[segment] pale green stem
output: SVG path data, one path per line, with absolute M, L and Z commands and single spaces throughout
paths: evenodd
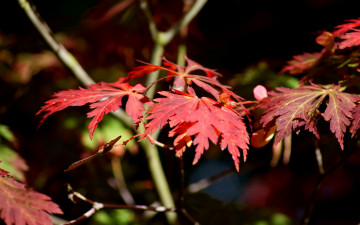
M 178 50 L 177 65 L 184 66 L 185 66 L 185 57 L 187 50 L 186 45 L 183 43 L 179 45 Z
M 165 46 L 161 44 L 156 44 L 155 42 L 155 45 L 152 51 L 151 60 L 150 58 L 150 63 L 154 65 L 160 65 L 162 60 L 162 57 L 164 52 L 164 48 Z M 159 70 L 148 75 L 146 82 L 146 86 L 148 86 L 150 85 L 157 80 L 158 80 L 159 74 L 160 73 Z M 154 97 L 156 90 L 156 85 L 154 85 L 148 90 L 147 95 L 147 97 L 151 99 Z
M 190 22 L 198 13 L 207 1 L 208 0 L 197 0 L 191 8 L 180 20 L 180 21 L 173 26 L 166 32 L 159 32 L 153 19 L 148 4 L 146 0 L 140 0 L 140 7 L 143 11 L 148 24 L 149 30 L 155 45 L 152 52 L 150 63 L 156 65 L 160 65 L 164 51 L 165 46 L 172 40 L 174 36 L 180 32 L 183 27 L 187 26 Z M 166 207 L 174 207 L 175 204 L 160 161 L 156 146 L 153 145 L 147 140 L 141 143 L 143 147 L 148 160 L 151 173 L 162 204 Z M 149 74 L 146 83 L 147 86 L 158 80 L 159 75 L 159 71 Z M 154 96 L 156 91 L 156 85 L 153 85 L 151 89 L 147 91 L 147 95 L 151 100 Z M 166 214 L 169 223 L 173 224 L 176 219 L 176 215 Z M 153 134 L 154 139 L 157 139 L 159 131 Z
M 55 53 L 62 62 L 66 65 L 81 82 L 85 84 L 89 84 L 93 83 L 93 81 L 71 53 L 67 51 L 64 47 L 55 40 L 51 34 L 48 26 L 43 22 L 40 19 L 30 4 L 27 0 L 18 0 L 19 4 L 24 10 L 28 17 L 49 46 Z
M 157 147 L 149 142 L 147 139 L 139 143 L 144 149 L 147 160 L 153 181 L 161 202 L 163 206 L 167 208 L 171 208 L 175 207 L 175 203 L 164 172 L 159 156 Z M 176 213 L 166 212 L 166 216 L 170 224 L 174 224 L 177 216 Z

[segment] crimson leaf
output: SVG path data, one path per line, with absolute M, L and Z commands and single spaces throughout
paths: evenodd
M 129 75 L 127 79 L 131 79 L 137 77 L 139 77 L 157 70 L 161 70 L 169 72 L 167 76 L 158 80 L 157 82 L 163 79 L 170 80 L 174 78 L 174 88 L 180 88 L 185 86 L 194 84 L 213 95 L 215 99 L 219 101 L 219 94 L 224 90 L 231 92 L 231 96 L 239 102 L 241 98 L 229 90 L 230 86 L 223 85 L 216 80 L 216 78 L 222 75 L 212 69 L 209 69 L 186 57 L 187 66 L 185 67 L 177 65 L 163 58 L 163 66 L 158 66 L 151 64 L 143 62 L 145 65 L 134 68 L 128 75 Z M 193 73 L 196 71 L 203 71 L 206 75 L 200 75 Z
M 162 128 L 168 124 L 173 129 L 169 132 L 169 136 L 176 136 L 174 143 L 175 148 L 177 151 L 177 156 L 181 156 L 186 147 L 196 144 L 195 155 L 193 164 L 197 163 L 204 151 L 209 148 L 209 140 L 215 144 L 220 140 L 220 146 L 223 151 L 226 147 L 233 158 L 237 170 L 239 170 L 239 159 L 240 155 L 239 148 L 242 149 L 242 154 L 245 162 L 248 148 L 249 137 L 244 124 L 240 115 L 230 108 L 226 107 L 211 99 L 206 97 L 198 98 L 193 91 L 189 94 L 174 90 L 173 92 L 162 91 L 158 93 L 166 97 L 154 99 L 154 105 L 148 111 L 149 116 L 146 118 L 150 121 L 146 126 L 145 135 L 155 132 L 158 128 Z
M 143 105 L 148 99 L 141 93 L 146 89 L 140 83 L 135 86 L 132 86 L 125 82 L 124 79 L 120 79 L 116 82 L 112 83 L 106 83 L 102 82 L 88 85 L 88 89 L 71 90 L 61 91 L 53 95 L 52 99 L 47 101 L 43 107 L 35 114 L 37 115 L 42 112 L 46 112 L 41 121 L 39 126 L 43 123 L 46 118 L 55 112 L 60 111 L 70 106 L 81 106 L 90 103 L 90 108 L 94 109 L 87 114 L 87 118 L 93 117 L 93 118 L 89 125 L 90 138 L 92 139 L 95 130 L 98 124 L 102 119 L 104 115 L 112 111 L 117 111 L 121 105 L 122 107 L 122 100 L 124 96 L 128 96 L 128 100 L 125 109 L 127 114 L 131 116 L 137 128 L 143 115 L 141 111 L 145 110 Z

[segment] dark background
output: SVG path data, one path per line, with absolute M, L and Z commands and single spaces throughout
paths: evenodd
M 16 1 L 3 1 L 0 7 L 0 50 L 10 53 L 0 58 L 0 123 L 9 126 L 18 138 L 17 150 L 26 161 L 30 168 L 26 175 L 27 184 L 37 190 L 51 196 L 63 209 L 65 219 L 73 219 L 85 212 L 86 205 L 73 205 L 67 198 L 64 183 L 71 182 L 75 188 L 94 200 L 106 202 L 122 202 L 116 191 L 106 183 L 112 176 L 109 166 L 109 157 L 100 158 L 66 175 L 62 171 L 70 164 L 91 151 L 81 141 L 87 128 L 86 107 L 72 108 L 51 116 L 41 128 L 36 129 L 41 117 L 34 115 L 55 91 L 79 87 L 80 83 L 50 54 L 43 56 L 47 46 L 27 18 Z M 277 74 L 292 56 L 306 52 L 320 51 L 321 47 L 314 42 L 321 30 L 329 30 L 349 19 L 359 18 L 359 4 L 354 1 L 325 0 L 291 1 L 252 1 L 232 0 L 222 1 L 210 0 L 190 25 L 186 44 L 189 57 L 209 68 L 215 68 L 224 75 L 222 82 L 235 86 L 235 92 L 247 98 L 252 98 L 252 88 L 259 84 L 274 86 L 273 81 L 261 77 L 251 80 L 242 87 L 240 79 L 252 68 L 259 73 L 260 62 L 265 64 L 265 74 Z M 294 137 L 291 164 L 270 168 L 271 144 L 263 149 L 250 149 L 247 163 L 243 164 L 240 172 L 215 183 L 205 191 L 215 199 L 200 195 L 188 196 L 189 211 L 194 212 L 194 217 L 207 224 L 209 215 L 220 214 L 211 224 L 224 224 L 220 217 L 229 218 L 228 224 L 244 224 L 275 212 L 283 213 L 296 223 L 300 218 L 314 188 L 318 174 L 314 153 L 313 137 L 305 132 Z M 107 21 L 100 22 L 116 1 L 77 1 L 63 0 L 51 1 L 39 0 L 33 2 L 40 14 L 60 40 L 78 59 L 94 80 L 112 82 L 138 64 L 137 59 L 148 61 L 151 53 L 152 43 L 144 18 L 135 3 Z M 317 199 L 311 224 L 357 224 L 360 220 L 358 209 L 360 157 L 357 151 L 346 162 L 326 178 Z M 124 173 L 130 189 L 138 204 L 150 204 L 158 198 L 152 188 L 145 157 L 140 149 L 137 154 L 128 152 L 123 156 Z M 186 181 L 190 183 L 232 167 L 232 162 L 227 152 L 221 152 L 215 147 L 206 153 L 197 165 L 191 166 L 193 152 L 188 150 L 185 155 Z M 154 1 L 149 2 L 160 30 L 165 30 L 180 18 L 182 11 L 182 1 Z M 325 169 L 335 165 L 346 152 L 342 152 L 331 134 L 325 132 L 320 142 L 324 155 Z M 160 151 L 171 188 L 176 191 L 178 183 L 173 152 Z M 176 38 L 166 47 L 165 56 L 172 61 L 176 61 L 177 47 L 181 38 Z M 161 215 L 152 220 L 151 224 L 163 224 Z M 347 137 L 348 146 L 354 141 Z M 244 213 L 236 207 L 248 210 Z

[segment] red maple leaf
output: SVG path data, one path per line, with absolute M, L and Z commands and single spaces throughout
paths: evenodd
M 360 18 L 358 19 L 356 19 L 346 20 L 350 22 L 340 25 L 336 26 L 335 29 L 337 29 L 333 32 L 334 36 L 340 36 L 346 33 L 356 27 L 360 26 Z
M 360 45 L 360 30 L 354 30 L 354 32 L 345 33 L 345 34 L 341 36 L 341 39 L 345 39 L 336 45 L 339 49 L 343 49 L 349 47 L 357 46 Z
M 111 83 L 106 83 L 102 82 L 88 85 L 88 89 L 81 88 L 77 90 L 71 90 L 61 91 L 53 95 L 52 99 L 48 100 L 42 108 L 35 114 L 37 115 L 43 112 L 47 112 L 42 119 L 39 126 L 42 124 L 47 117 L 56 112 L 64 109 L 70 106 L 81 106 L 90 103 L 90 108 L 94 109 L 87 114 L 87 118 L 94 117 L 89 124 L 89 128 L 90 138 L 92 139 L 95 130 L 98 124 L 102 119 L 104 115 L 112 111 L 117 111 L 121 105 L 122 107 L 122 101 L 124 96 L 128 96 L 128 99 L 125 108 L 126 113 L 131 116 L 137 129 L 141 117 L 142 119 L 142 111 L 146 110 L 142 104 L 147 102 L 147 98 L 142 93 L 146 88 L 139 84 L 132 86 L 127 83 L 121 77 L 117 82 Z
M 194 84 L 213 95 L 215 99 L 219 101 L 219 97 L 220 93 L 224 90 L 231 92 L 231 96 L 239 102 L 241 98 L 229 90 L 230 88 L 229 86 L 223 85 L 216 80 L 216 78 L 222 75 L 212 69 L 207 68 L 192 60 L 187 57 L 185 57 L 188 66 L 185 67 L 177 65 L 163 58 L 163 66 L 158 66 L 151 64 L 143 62 L 146 65 L 136 67 L 131 71 L 127 74 L 129 75 L 127 79 L 134 79 L 132 78 L 143 76 L 144 74 L 148 74 L 157 70 L 162 70 L 168 72 L 167 76 L 156 81 L 155 83 L 159 81 L 164 79 L 168 80 L 174 79 L 174 88 L 180 88 L 185 86 L 185 84 L 190 85 Z M 194 74 L 195 71 L 204 71 L 205 75 Z M 217 87 L 218 89 L 214 88 Z
M 167 124 L 173 129 L 169 132 L 169 136 L 176 136 L 174 144 L 178 156 L 181 156 L 186 147 L 192 145 L 196 145 L 195 156 L 193 164 L 197 163 L 204 151 L 209 148 L 209 140 L 216 145 L 220 138 L 220 146 L 223 151 L 227 147 L 233 159 L 237 170 L 239 170 L 239 159 L 240 155 L 239 148 L 242 149 L 242 153 L 245 162 L 248 148 L 249 137 L 241 116 L 231 108 L 226 107 L 210 98 L 206 97 L 198 98 L 191 88 L 190 94 L 175 90 L 172 92 L 163 91 L 158 93 L 166 97 L 154 99 L 154 105 L 148 111 L 149 116 L 147 118 L 150 122 L 146 124 L 145 135 L 155 132 L 158 128 L 162 129 Z
M 0 209 L 1 213 L 0 216 L 4 221 L 8 225 L 16 224 L 17 225 L 51 225 L 53 224 L 50 218 L 47 214 L 48 213 L 64 214 L 61 210 L 58 205 L 51 201 L 51 198 L 45 195 L 32 190 L 26 189 L 23 184 L 14 180 L 1 172 L 0 175 Z
M 321 52 L 311 53 L 303 53 L 302 55 L 298 55 L 294 56 L 292 60 L 287 61 L 288 66 L 287 64 L 281 71 L 281 73 L 283 73 L 287 71 L 291 74 L 298 74 L 303 73 L 307 71 L 316 65 L 324 54 L 326 52 L 324 51 Z
M 360 45 L 360 30 L 355 28 L 360 28 L 360 18 L 358 19 L 347 20 L 349 22 L 335 27 L 335 31 L 333 33 L 334 36 L 338 37 L 343 40 L 337 43 L 336 46 L 339 49 L 343 49 L 349 47 L 357 46 Z
M 353 113 L 353 119 L 352 124 L 350 128 L 350 132 L 352 133 L 352 138 L 356 133 L 357 131 L 360 127 L 360 104 L 359 104 L 354 108 Z
M 310 86 L 305 86 L 295 89 L 281 88 L 277 88 L 278 92 L 269 92 L 269 97 L 260 103 L 258 106 L 265 109 L 264 115 L 262 116 L 261 121 L 264 127 L 271 127 L 276 124 L 278 134 L 273 145 L 276 145 L 282 139 L 287 136 L 289 136 L 292 131 L 299 132 L 301 127 L 304 126 L 318 138 L 319 136 L 316 125 L 318 115 L 322 115 L 325 120 L 330 122 L 330 129 L 335 135 L 342 149 L 343 149 L 343 138 L 347 128 L 350 124 L 350 120 L 352 117 L 352 112 L 356 105 L 355 103 L 360 100 L 358 96 L 342 92 L 339 86 L 332 86 L 327 88 L 313 84 Z M 319 108 L 327 95 L 329 99 L 325 110 L 323 113 L 319 112 Z

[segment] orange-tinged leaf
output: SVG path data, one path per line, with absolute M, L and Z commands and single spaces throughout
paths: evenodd
M 194 122 L 182 122 L 184 123 L 179 123 L 175 128 L 170 131 L 168 136 L 171 137 L 177 136 L 176 137 L 174 140 L 174 145 L 176 152 L 176 156 L 181 158 L 184 151 L 185 153 L 186 147 L 191 147 L 191 146 L 193 142 L 190 136 L 187 135 L 188 129 L 190 127 L 196 123 Z
M 178 147 L 179 153 L 177 154 L 181 156 L 186 144 L 187 148 L 190 144 L 196 146 L 193 164 L 197 163 L 204 151 L 209 148 L 209 140 L 215 144 L 220 140 L 220 146 L 223 151 L 226 147 L 233 158 L 237 170 L 239 170 L 239 161 L 240 153 L 239 149 L 242 149 L 242 154 L 245 161 L 248 147 L 249 138 L 245 125 L 242 120 L 241 116 L 233 110 L 223 106 L 217 102 L 207 97 L 198 98 L 195 94 L 188 94 L 175 90 L 172 92 L 163 91 L 158 93 L 166 97 L 154 99 L 154 105 L 147 111 L 149 123 L 146 126 L 145 135 L 155 132 L 158 128 L 162 128 L 167 125 L 174 129 L 170 131 L 169 136 L 176 136 L 174 144 L 175 148 Z M 194 140 L 189 140 L 190 136 Z
M 274 134 L 276 130 L 276 126 L 274 126 L 267 131 L 264 129 L 260 129 L 253 133 L 251 137 L 251 141 L 250 142 L 252 146 L 256 148 L 260 148 L 264 146 L 269 143 L 274 136 Z
M 8 225 L 16 224 L 17 225 L 51 225 L 53 224 L 50 218 L 46 213 L 52 213 L 61 214 L 63 213 L 57 204 L 51 201 L 51 198 L 45 195 L 32 190 L 27 189 L 23 184 L 12 179 L 8 177 L 2 173 L 0 173 L 0 210 L 1 212 L 0 216 L 4 221 Z
M 329 52 L 333 52 L 334 50 L 334 43 L 335 43 L 334 39 L 334 35 L 331 33 L 326 31 L 324 32 L 316 38 L 316 42 L 320 45 L 324 46 L 327 51 Z

